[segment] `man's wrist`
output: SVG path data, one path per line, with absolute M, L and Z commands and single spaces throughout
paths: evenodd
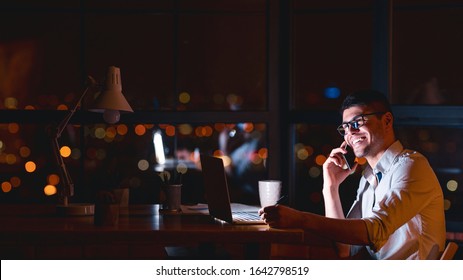
M 323 185 L 322 192 L 325 196 L 326 195 L 338 194 L 339 189 L 339 185 Z

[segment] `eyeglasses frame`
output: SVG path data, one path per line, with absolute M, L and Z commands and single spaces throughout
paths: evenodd
M 376 115 L 382 115 L 386 113 L 387 112 L 372 112 L 374 113 L 361 114 L 354 117 L 353 120 L 347 122 L 343 122 L 342 124 L 337 127 L 337 131 L 338 131 L 340 135 L 344 137 L 346 135 L 346 131 L 351 128 L 358 129 L 364 125 L 367 120 L 366 118 L 365 120 L 365 116 Z M 361 119 L 363 122 L 360 126 L 358 123 Z M 344 128 L 344 125 L 347 125 L 347 128 Z M 353 125 L 354 123 L 355 125 L 355 126 Z

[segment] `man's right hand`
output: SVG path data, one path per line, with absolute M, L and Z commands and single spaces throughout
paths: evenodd
M 353 172 L 354 172 L 358 165 L 357 163 L 353 166 L 352 170 L 346 169 L 343 168 L 344 164 L 344 160 L 341 154 L 347 153 L 347 151 L 344 147 L 348 144 L 344 141 L 340 147 L 333 149 L 323 165 L 323 172 L 324 186 L 328 186 L 338 188 L 341 183 Z
M 303 212 L 297 210 L 283 205 L 272 205 L 259 210 L 259 214 L 264 221 L 271 227 L 276 228 L 301 228 L 303 221 Z

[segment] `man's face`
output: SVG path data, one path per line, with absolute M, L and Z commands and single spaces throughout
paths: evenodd
M 384 149 L 384 138 L 385 133 L 383 128 L 382 119 L 382 114 L 377 114 L 367 115 L 372 113 L 376 113 L 373 109 L 366 106 L 354 106 L 343 111 L 343 123 L 351 122 L 348 126 L 348 128 L 344 137 L 345 141 L 353 148 L 354 152 L 357 157 L 374 157 Z M 355 125 L 352 125 L 355 120 L 359 127 L 354 129 Z

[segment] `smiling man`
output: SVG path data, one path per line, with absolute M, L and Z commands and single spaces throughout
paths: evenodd
M 390 259 L 436 259 L 445 247 L 445 221 L 442 190 L 434 172 L 423 155 L 415 151 L 405 149 L 396 138 L 393 125 L 394 119 L 390 105 L 385 95 L 372 89 L 354 93 L 346 97 L 341 108 L 343 123 L 338 127 L 338 131 L 345 138 L 340 147 L 333 149 L 323 166 L 323 193 L 325 205 L 325 216 L 300 211 L 281 205 L 270 206 L 260 210 L 261 217 L 273 228 L 302 228 L 333 240 L 337 242 L 339 258 L 355 258 Z M 363 157 L 369 162 L 362 175 L 357 192 L 357 196 L 348 214 L 344 216 L 339 193 L 339 186 L 353 170 L 346 169 L 342 154 L 347 153 L 346 144 L 351 147 L 357 157 Z

